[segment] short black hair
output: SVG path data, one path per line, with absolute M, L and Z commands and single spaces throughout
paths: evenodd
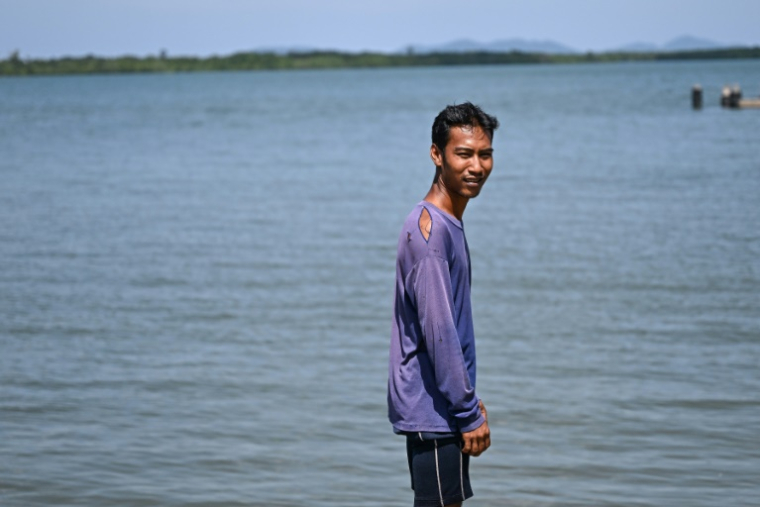
M 435 119 L 432 128 L 432 141 L 443 153 L 448 142 L 449 138 L 450 128 L 457 126 L 465 126 L 473 128 L 477 126 L 481 127 L 493 139 L 493 132 L 498 128 L 499 123 L 496 117 L 487 114 L 479 107 L 468 101 L 464 103 L 456 105 L 450 105 L 441 111 Z

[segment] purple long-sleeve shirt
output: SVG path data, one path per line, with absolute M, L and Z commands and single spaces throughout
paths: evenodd
M 398 244 L 394 315 L 390 349 L 388 393 L 389 418 L 396 432 L 466 432 L 474 430 L 484 423 L 475 391 L 476 363 L 474 335 L 470 296 L 470 258 L 462 223 L 451 215 L 440 210 L 430 203 L 423 201 L 416 206 L 405 221 Z M 428 239 L 421 231 L 420 221 L 425 209 L 432 220 Z

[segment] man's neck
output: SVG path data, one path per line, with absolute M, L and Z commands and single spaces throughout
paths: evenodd
M 436 178 L 424 200 L 434 205 L 438 208 L 452 215 L 456 218 L 461 221 L 467 204 L 469 199 L 458 195 L 452 195 L 440 182 L 438 178 Z

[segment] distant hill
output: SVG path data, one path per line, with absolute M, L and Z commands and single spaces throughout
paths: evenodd
M 468 39 L 461 39 L 438 45 L 412 45 L 402 50 L 402 52 L 411 52 L 420 54 L 437 53 L 491 52 L 503 52 L 518 51 L 528 53 L 567 54 L 577 53 L 578 51 L 570 47 L 554 41 L 548 40 L 539 41 L 516 38 L 511 38 L 484 43 Z
M 656 52 L 662 49 L 657 45 L 652 43 L 642 42 L 634 42 L 620 47 L 613 50 L 613 51 L 630 52 Z
M 458 39 L 446 43 L 434 45 L 411 45 L 397 52 L 402 53 L 413 53 L 420 54 L 445 53 L 492 52 L 496 53 L 516 51 L 527 53 L 561 54 L 579 54 L 581 51 L 558 42 L 550 40 L 529 40 L 518 38 L 496 40 L 486 43 L 468 39 Z M 721 49 L 740 46 L 721 43 L 711 40 L 687 35 L 683 35 L 673 39 L 666 43 L 661 45 L 643 41 L 639 41 L 600 52 L 650 53 Z
M 552 40 L 531 40 L 519 38 L 500 39 L 489 42 L 481 42 L 471 39 L 462 38 L 435 45 L 410 45 L 396 51 L 396 54 L 413 54 L 424 55 L 438 53 L 469 53 L 473 52 L 504 53 L 515 51 L 534 54 L 566 55 L 581 54 L 585 52 Z M 742 47 L 742 45 L 720 43 L 712 40 L 686 35 L 682 35 L 664 44 L 660 45 L 644 41 L 638 41 L 618 47 L 595 52 L 650 53 L 724 49 L 732 47 Z M 279 55 L 285 55 L 291 53 L 305 53 L 317 51 L 330 51 L 332 50 L 303 46 L 271 46 L 254 49 L 258 53 L 273 53 Z
M 718 49 L 729 47 L 731 46 L 707 39 L 695 37 L 688 35 L 683 35 L 672 40 L 662 45 L 643 42 L 637 42 L 625 45 L 615 49 L 614 51 L 629 52 L 661 52 L 684 51 Z
M 711 40 L 685 35 L 676 38 L 663 45 L 662 49 L 668 51 L 700 50 L 703 49 L 717 49 L 725 46 L 725 45 Z
M 259 53 L 271 53 L 279 55 L 285 55 L 291 53 L 305 53 L 319 50 L 317 48 L 308 46 L 265 46 L 263 47 L 259 47 L 253 50 L 254 52 Z

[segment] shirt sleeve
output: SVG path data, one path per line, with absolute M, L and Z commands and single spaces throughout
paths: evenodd
M 454 306 L 448 261 L 434 255 L 428 255 L 420 260 L 412 274 L 412 282 L 418 316 L 428 356 L 433 367 L 436 384 L 440 392 L 449 402 L 449 413 L 454 417 L 461 432 L 469 432 L 481 426 L 484 420 L 478 405 L 479 400 L 470 382 L 454 317 Z

